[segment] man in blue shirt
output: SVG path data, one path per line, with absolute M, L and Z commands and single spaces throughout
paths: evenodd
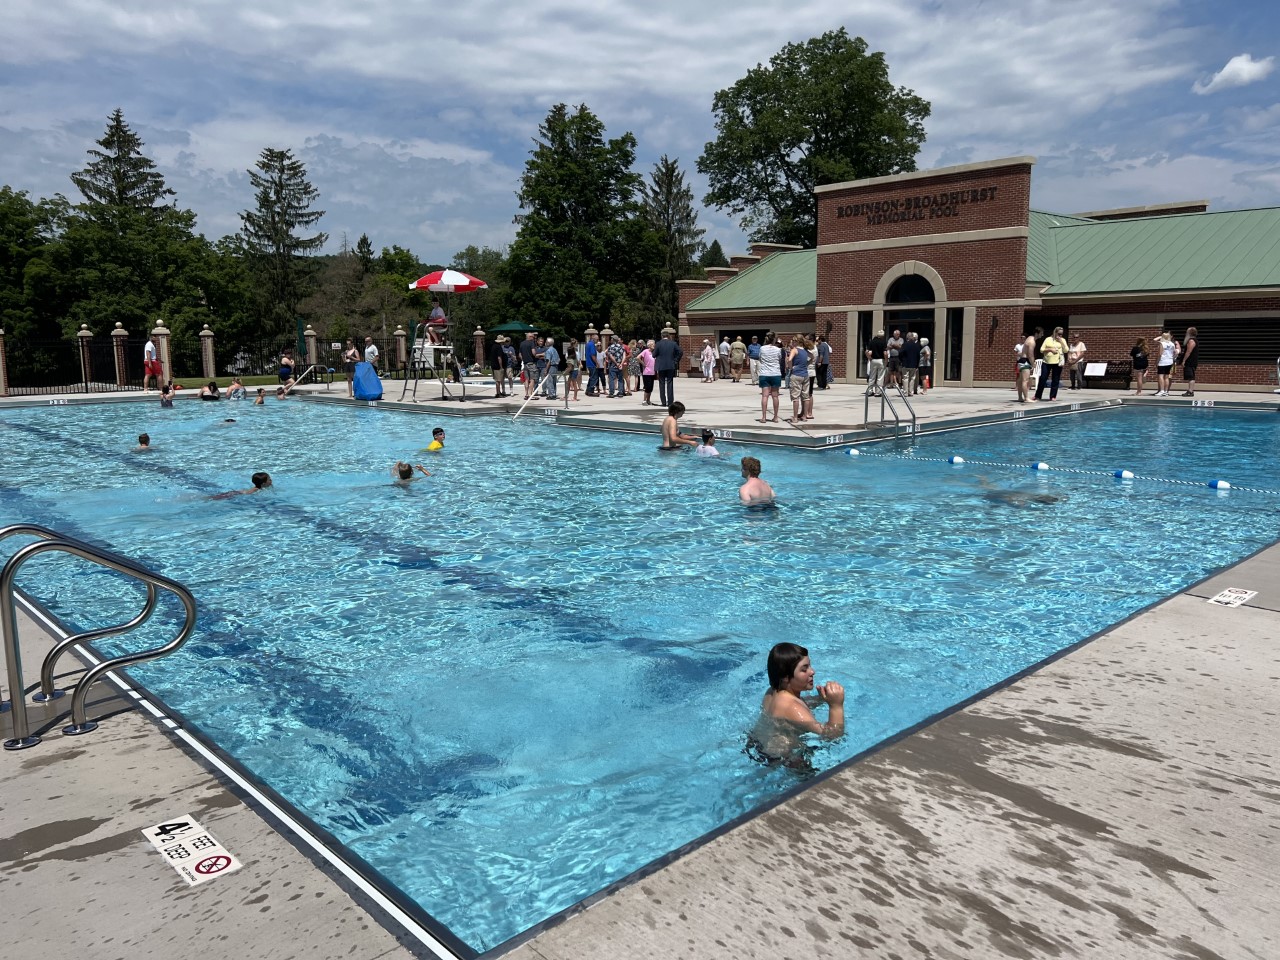
M 585 392 L 587 396 L 598 396 L 602 378 L 602 367 L 599 361 L 599 352 L 595 332 L 588 332 L 584 352 L 584 358 L 589 377 L 587 387 Z
M 547 338 L 543 354 L 543 361 L 545 365 L 545 395 L 547 399 L 557 399 L 557 383 L 560 360 L 560 354 L 555 347 L 553 338 Z
M 759 377 L 760 355 L 761 346 L 757 336 L 753 336 L 747 348 L 747 354 L 749 363 L 751 383 L 758 386 Z

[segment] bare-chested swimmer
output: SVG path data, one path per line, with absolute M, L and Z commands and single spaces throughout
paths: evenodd
M 805 697 L 804 692 L 814 690 L 814 671 L 806 648 L 792 643 L 785 642 L 774 645 L 768 656 L 767 671 L 770 685 L 762 700 L 760 715 L 748 739 L 747 754 L 762 762 L 801 767 L 808 766 L 802 734 L 814 734 L 824 739 L 837 739 L 844 735 L 844 689 L 838 682 L 830 681 L 817 687 L 815 694 Z M 810 706 L 819 706 L 824 703 L 828 706 L 828 721 L 821 724 L 815 717 Z

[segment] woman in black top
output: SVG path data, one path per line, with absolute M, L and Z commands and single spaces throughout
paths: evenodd
M 1134 395 L 1142 395 L 1148 363 L 1148 353 L 1145 338 L 1138 338 L 1136 343 L 1130 352 L 1132 360 L 1132 368 L 1137 387 Z
M 1198 333 L 1196 327 L 1188 327 L 1182 344 L 1181 360 L 1183 367 L 1183 378 L 1187 381 L 1188 387 L 1182 395 L 1188 397 L 1194 396 L 1196 376 L 1198 361 L 1198 345 L 1197 341 Z

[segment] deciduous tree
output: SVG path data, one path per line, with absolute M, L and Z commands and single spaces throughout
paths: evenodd
M 930 104 L 908 89 L 890 84 L 888 65 L 882 52 L 869 53 L 866 42 L 839 29 L 800 44 L 788 44 L 765 65 L 758 65 L 734 85 L 715 94 L 713 102 L 717 134 L 698 161 L 698 170 L 707 176 L 710 188 L 704 202 L 740 215 L 742 228 L 755 240 L 814 246 L 816 242 L 816 204 L 813 191 L 817 185 L 912 171 L 925 134 L 923 122 L 930 114 Z

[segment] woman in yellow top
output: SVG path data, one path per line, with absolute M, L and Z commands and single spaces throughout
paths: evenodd
M 1044 400 L 1043 395 L 1046 384 L 1050 385 L 1050 401 L 1056 400 L 1068 347 L 1063 336 L 1064 332 L 1062 327 L 1056 327 L 1051 335 L 1042 342 L 1040 349 L 1042 360 L 1042 369 L 1035 396 L 1036 401 Z

